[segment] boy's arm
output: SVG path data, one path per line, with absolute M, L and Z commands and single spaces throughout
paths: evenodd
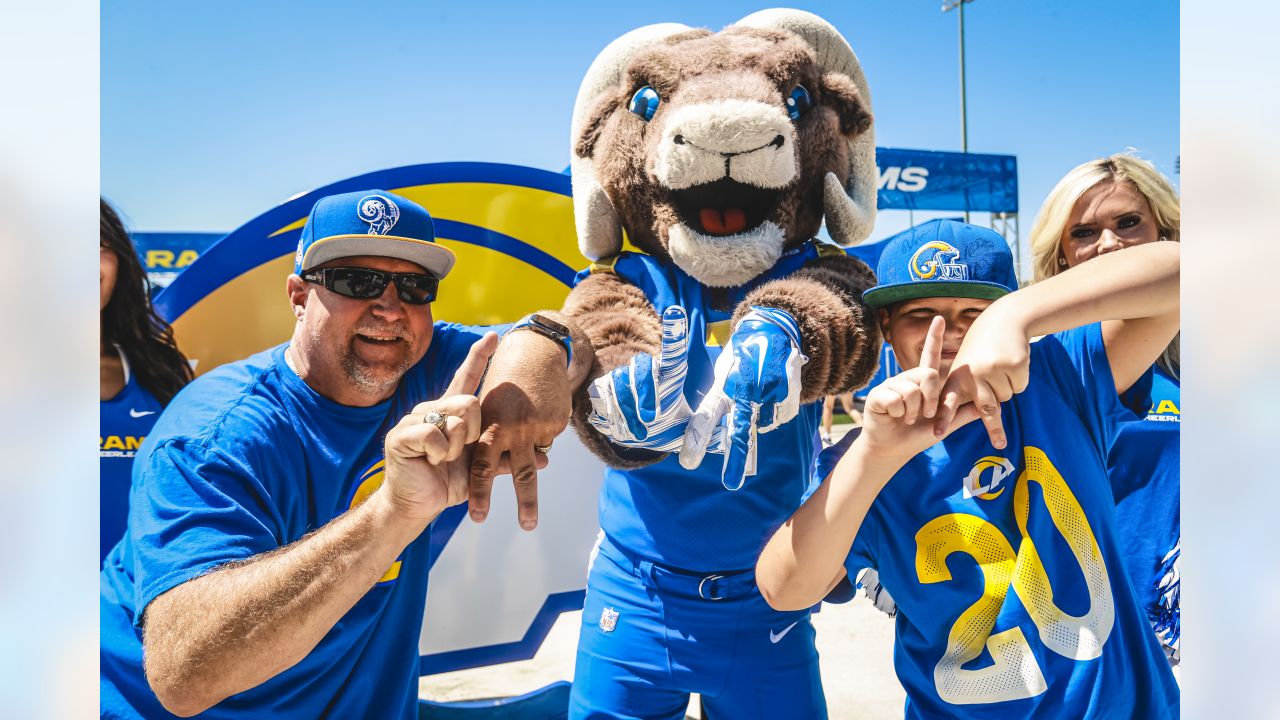
M 797 610 L 812 606 L 822 599 L 842 576 L 844 562 L 871 505 L 880 491 L 902 464 L 891 457 L 878 456 L 859 440 L 855 440 L 832 473 L 794 515 L 776 531 L 762 552 L 756 568 L 757 585 L 769 605 L 780 611 Z
M 935 433 L 933 421 L 942 386 L 938 371 L 945 327 L 941 317 L 934 319 L 924 343 L 920 366 L 888 379 L 869 392 L 865 408 L 863 427 L 827 480 L 769 540 L 756 567 L 757 584 L 768 603 L 778 611 L 808 608 L 823 598 L 838 579 L 844 562 L 874 500 L 896 472 L 914 456 L 936 443 L 940 438 L 978 416 L 970 403 L 964 406 L 943 433 Z
M 943 410 L 939 412 L 938 425 L 949 422 L 956 408 L 973 400 L 997 448 L 1005 446 L 998 405 L 1024 389 L 1028 381 L 1028 342 L 1034 337 L 1100 322 L 1117 392 L 1126 391 L 1155 361 L 1179 329 L 1180 244 L 1159 241 L 1110 253 L 997 300 L 976 319 L 965 337 L 943 391 Z

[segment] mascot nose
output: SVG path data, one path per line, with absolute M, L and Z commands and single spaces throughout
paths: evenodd
M 734 152 L 728 152 L 703 148 L 688 142 L 683 134 L 675 134 L 671 141 L 676 145 L 690 145 L 706 152 L 719 154 L 726 159 L 759 151 L 760 150 L 771 147 L 781 148 L 785 143 L 785 137 L 781 134 L 776 135 L 772 140 L 767 143 L 756 148 Z

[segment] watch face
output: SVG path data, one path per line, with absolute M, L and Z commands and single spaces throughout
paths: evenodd
M 568 328 L 564 325 L 539 314 L 530 315 L 530 320 L 533 324 L 538 325 L 563 337 L 568 338 L 570 334 Z

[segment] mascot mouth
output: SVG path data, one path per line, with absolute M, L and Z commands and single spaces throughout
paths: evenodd
M 723 236 L 743 233 L 755 229 L 767 219 L 778 205 L 781 192 L 756 187 L 727 178 L 723 178 L 717 181 L 671 192 L 673 203 L 682 222 L 691 229 L 708 236 Z

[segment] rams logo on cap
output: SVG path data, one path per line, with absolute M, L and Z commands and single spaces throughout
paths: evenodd
M 360 199 L 357 205 L 358 216 L 365 222 L 369 223 L 369 233 L 376 235 L 387 235 L 401 215 L 398 207 L 387 197 L 380 195 L 369 195 Z
M 940 241 L 931 241 L 919 248 L 912 256 L 909 262 L 909 271 L 913 280 L 968 280 L 968 266 L 960 262 L 960 251 L 947 243 Z

